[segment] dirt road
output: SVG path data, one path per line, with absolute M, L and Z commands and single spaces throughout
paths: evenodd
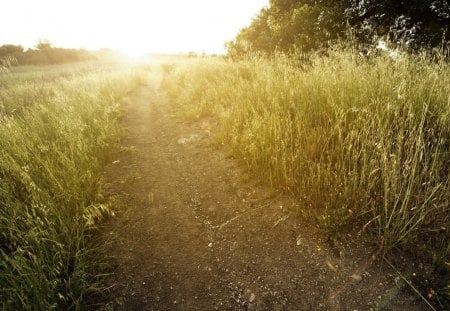
M 383 264 L 371 258 L 369 249 L 355 242 L 355 237 L 349 236 L 346 243 L 330 243 L 315 226 L 295 213 L 295 201 L 288 196 L 278 194 L 249 177 L 237 160 L 227 156 L 224 150 L 214 147 L 212 135 L 214 125 L 209 119 L 190 124 L 178 118 L 159 87 L 159 79 L 156 74 L 149 84 L 130 96 L 130 102 L 120 124 L 128 131 L 122 143 L 131 150 L 119 154 L 107 168 L 108 192 L 116 198 L 121 212 L 106 225 L 105 235 L 112 236 L 111 261 L 116 273 L 107 280 L 111 286 L 116 310 L 367 310 L 378 305 L 385 305 L 387 310 L 423 310 L 416 299 L 408 294 L 398 277 Z

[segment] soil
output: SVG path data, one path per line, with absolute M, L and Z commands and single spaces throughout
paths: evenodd
M 118 214 L 105 225 L 103 234 L 110 244 L 110 263 L 115 272 L 106 280 L 111 289 L 114 310 L 382 310 L 426 310 L 426 308 L 386 263 L 373 257 L 371 249 L 356 235 L 348 235 L 338 242 L 329 240 L 310 220 L 299 213 L 294 197 L 276 192 L 251 176 L 239 162 L 214 143 L 214 121 L 207 119 L 196 122 L 188 122 L 178 117 L 176 108 L 172 107 L 160 88 L 160 76 L 155 74 L 149 83 L 131 95 L 120 124 L 127 130 L 122 142 L 127 151 L 120 152 L 106 168 L 107 192 L 117 200 Z

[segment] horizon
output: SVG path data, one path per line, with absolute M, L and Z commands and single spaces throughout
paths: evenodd
M 190 52 L 212 54 L 225 54 L 225 43 L 233 39 L 242 28 L 248 26 L 261 9 L 269 4 L 269 0 L 253 0 L 242 3 L 238 0 L 221 1 L 201 0 L 185 1 L 177 0 L 155 1 L 146 4 L 138 0 L 94 1 L 83 0 L 75 1 L 71 0 L 65 1 L 45 0 L 38 2 L 25 0 L 4 3 L 1 8 L 7 13 L 0 21 L 0 45 L 9 44 L 20 45 L 27 49 L 33 49 L 40 39 L 48 40 L 54 47 L 92 50 L 110 49 L 122 52 L 130 56 L 137 56 L 147 54 L 184 54 Z

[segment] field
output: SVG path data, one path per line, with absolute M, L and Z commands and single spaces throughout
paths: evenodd
M 400 310 L 403 302 L 428 304 L 443 311 L 450 302 L 450 65 L 438 55 L 364 56 L 347 49 L 330 50 L 327 55 L 251 57 L 233 61 L 223 57 L 161 57 L 143 65 L 97 62 L 52 66 L 15 66 L 0 73 L 0 310 L 70 310 L 108 308 L 200 308 L 217 304 L 218 308 L 242 310 L 259 307 L 269 309 L 293 307 L 341 309 L 361 307 L 361 293 L 367 293 L 367 306 Z M 104 240 L 112 239 L 113 247 L 105 247 Z M 118 210 L 118 217 L 101 224 Z M 110 195 L 119 197 L 113 204 Z
M 49 310 L 78 309 L 86 306 L 88 299 L 98 291 L 98 282 L 102 270 L 95 258 L 98 252 L 90 239 L 98 221 L 111 213 L 108 199 L 103 197 L 101 176 L 104 162 L 117 146 L 120 130 L 116 124 L 120 104 L 128 93 L 140 85 L 145 79 L 145 71 L 115 64 L 83 63 L 71 65 L 38 67 L 22 67 L 12 68 L 10 73 L 0 74 L 0 285 L 0 310 Z
M 382 256 L 400 248 L 412 259 L 426 264 L 427 268 L 420 271 L 420 281 L 413 280 L 431 299 L 444 300 L 450 297 L 449 268 L 450 254 L 449 225 L 450 219 L 450 68 L 447 62 L 426 55 L 412 56 L 404 55 L 398 61 L 386 56 L 365 58 L 350 52 L 334 51 L 328 56 L 312 56 L 308 62 L 282 57 L 267 59 L 255 58 L 234 62 L 214 58 L 166 65 L 164 87 L 173 103 L 181 108 L 181 115 L 192 120 L 213 117 L 218 123 L 217 143 L 227 149 L 261 180 L 296 196 L 299 212 L 313 218 L 331 239 L 343 237 L 349 231 L 364 232 Z

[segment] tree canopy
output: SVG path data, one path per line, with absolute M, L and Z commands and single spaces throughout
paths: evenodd
M 406 47 L 412 49 L 435 47 L 449 42 L 450 10 L 449 0 L 271 0 L 269 8 L 264 8 L 253 20 L 250 26 L 241 30 L 235 39 L 227 44 L 228 52 L 232 54 L 242 54 L 250 52 L 272 53 L 276 51 L 288 52 L 294 50 L 299 50 L 305 52 L 325 48 L 338 39 L 346 37 L 350 28 L 356 40 L 363 43 L 370 43 L 381 38 Z

